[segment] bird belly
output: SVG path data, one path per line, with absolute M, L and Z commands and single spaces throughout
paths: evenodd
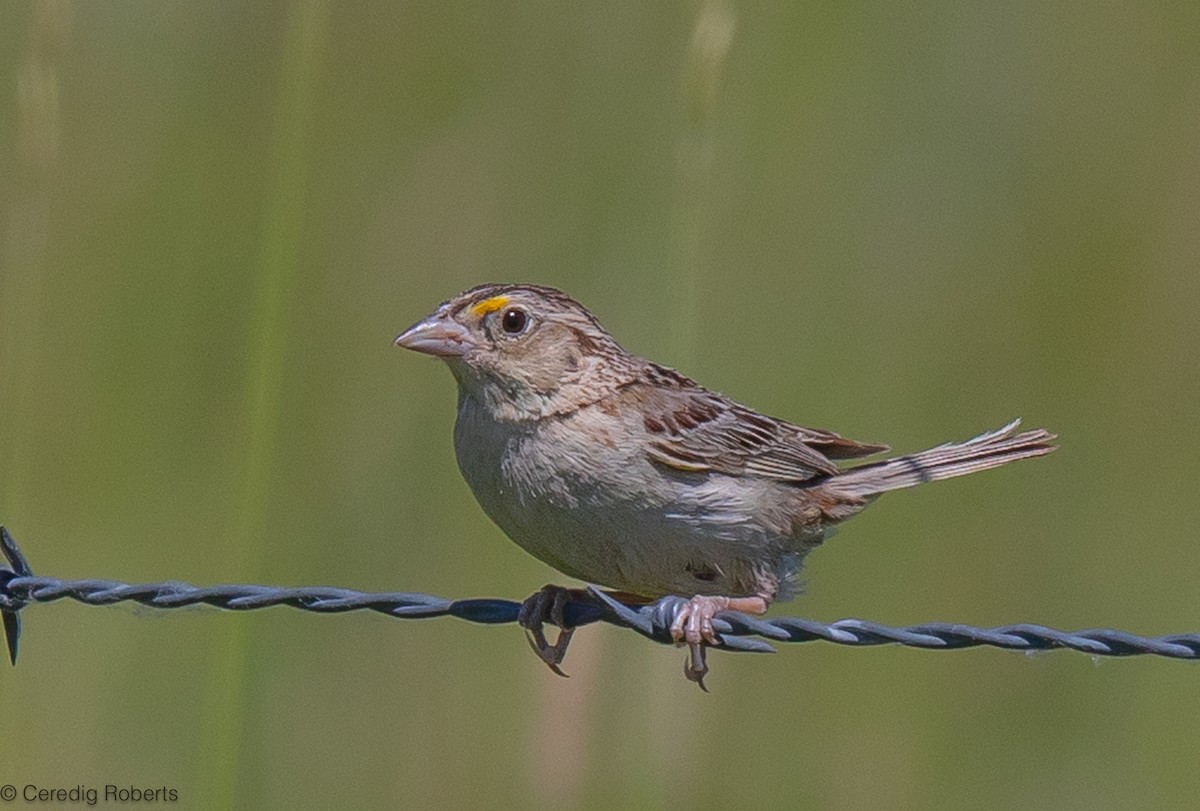
M 777 484 L 760 480 L 701 474 L 666 475 L 638 450 L 618 441 L 619 431 L 605 437 L 603 426 L 590 426 L 587 432 L 569 424 L 533 425 L 497 422 L 461 403 L 454 441 L 460 469 L 485 513 L 518 545 L 567 576 L 651 598 L 667 594 L 778 595 L 798 568 L 806 546 L 797 542 L 790 519 L 769 509 Z

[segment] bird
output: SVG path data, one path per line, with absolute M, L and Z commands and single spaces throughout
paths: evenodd
M 855 441 L 829 430 L 806 427 L 757 412 L 665 366 L 627 352 L 584 306 L 556 288 L 531 284 L 483 284 L 451 298 L 397 336 L 394 345 L 442 359 L 457 382 L 457 413 L 453 437 L 458 468 L 484 513 L 518 546 L 565 575 L 611 589 L 616 598 L 643 604 L 671 594 L 685 599 L 669 626 L 673 641 L 690 649 L 683 672 L 704 687 L 705 647 L 719 644 L 712 617 L 725 610 L 762 615 L 772 603 L 795 597 L 797 575 L 807 554 L 830 536 L 836 526 L 888 492 L 984 470 L 1055 451 L 1057 436 L 1041 428 L 1017 433 L 1019 420 L 962 442 L 950 442 L 913 454 L 866 460 L 890 449 L 888 445 Z M 520 621 L 536 654 L 558 674 L 573 629 L 564 621 L 564 606 L 588 593 L 549 584 L 522 604 Z M 553 645 L 542 629 L 545 622 L 560 627 Z

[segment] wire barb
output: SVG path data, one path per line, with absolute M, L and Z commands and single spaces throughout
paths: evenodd
M 403 619 L 454 617 L 479 624 L 507 624 L 518 622 L 522 603 L 501 599 L 449 599 L 418 593 L 370 593 L 335 587 L 275 587 L 259 585 L 233 584 L 200 587 L 173 581 L 137 584 L 95 579 L 70 580 L 35 576 L 10 534 L 0 526 L 0 547 L 9 567 L 0 567 L 0 609 L 10 658 L 15 665 L 21 627 L 19 612 L 28 604 L 71 599 L 87 605 L 109 605 L 126 601 L 161 609 L 205 605 L 237 612 L 279 606 L 326 614 L 368 610 Z M 1200 633 L 1147 637 L 1111 629 L 1095 629 L 1065 632 L 1034 624 L 1019 624 L 990 628 L 948 623 L 930 623 L 905 627 L 893 627 L 853 618 L 827 623 L 796 617 L 757 617 L 726 611 L 713 618 L 721 649 L 737 652 L 775 652 L 769 641 L 794 643 L 818 641 L 857 647 L 892 644 L 931 650 L 951 650 L 982 646 L 1023 651 L 1070 649 L 1096 656 L 1152 655 L 1178 659 L 1200 659 Z M 572 628 L 599 622 L 630 629 L 660 644 L 674 644 L 669 627 L 687 598 L 668 596 L 646 606 L 631 606 L 620 602 L 593 586 L 564 605 L 563 626 Z
M 4 526 L 0 526 L 0 548 L 10 567 L 0 567 L 0 621 L 3 625 L 5 640 L 11 662 L 15 667 L 21 631 L 21 619 L 19 613 L 25 602 L 9 595 L 8 585 L 14 578 L 32 576 L 32 572 L 26 560 L 10 534 Z

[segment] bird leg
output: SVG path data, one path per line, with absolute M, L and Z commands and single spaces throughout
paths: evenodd
M 527 640 L 534 651 L 555 674 L 567 677 L 560 667 L 575 628 L 567 626 L 564 617 L 564 609 L 569 602 L 588 598 L 587 592 L 580 589 L 571 589 L 549 584 L 524 601 L 519 612 L 518 623 L 525 630 Z M 547 621 L 560 629 L 555 642 L 550 644 L 542 628 Z
M 556 675 L 567 676 L 560 668 L 575 628 L 566 623 L 564 614 L 566 606 L 572 602 L 596 603 L 590 592 L 584 589 L 575 589 L 548 584 L 523 602 L 518 617 L 518 624 L 525 629 L 527 641 L 538 656 Z M 638 595 L 615 591 L 605 591 L 607 595 L 627 605 L 646 604 L 650 599 Z M 550 644 L 544 632 L 544 626 L 547 622 L 560 628 L 555 642 Z
M 733 597 L 696 595 L 679 609 L 670 627 L 671 635 L 677 645 L 686 644 L 689 648 L 689 655 L 684 664 L 684 675 L 691 681 L 695 682 L 707 692 L 703 680 L 708 671 L 705 646 L 719 644 L 712 621 L 717 613 L 728 610 L 758 615 L 764 614 L 768 606 L 768 600 L 762 596 L 748 597 Z

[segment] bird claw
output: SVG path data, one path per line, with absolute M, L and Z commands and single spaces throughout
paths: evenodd
M 727 597 L 698 595 L 679 607 L 670 627 L 671 636 L 677 645 L 687 644 L 690 652 L 684 663 L 684 674 L 687 679 L 695 683 L 706 692 L 708 692 L 703 680 L 708 672 L 706 657 L 706 646 L 715 646 L 721 644 L 715 633 L 712 621 L 715 614 L 729 607 L 730 601 Z
M 584 598 L 579 590 L 552 585 L 547 585 L 524 601 L 519 612 L 518 623 L 525 631 L 527 640 L 538 657 L 557 675 L 567 677 L 560 667 L 575 629 L 567 626 L 564 617 L 565 606 L 571 601 Z M 544 631 L 544 626 L 548 622 L 560 628 L 554 644 L 549 643 Z
M 696 683 L 708 693 L 703 681 L 708 672 L 706 646 L 720 646 L 722 642 L 716 633 L 713 623 L 714 616 L 722 611 L 731 610 L 762 615 L 767 609 L 767 599 L 762 597 L 732 597 L 696 595 L 678 607 L 670 626 L 670 635 L 677 645 L 687 644 L 690 652 L 684 664 L 684 674 L 688 680 Z
M 526 638 L 531 648 L 554 673 L 563 677 L 570 677 L 559 666 L 565 656 L 566 651 L 569 641 L 574 629 L 560 629 L 558 636 L 554 644 L 550 644 L 541 629 L 526 629 Z
M 687 679 L 695 683 L 705 692 L 710 692 L 704 683 L 704 678 L 708 672 L 708 667 L 706 661 L 706 648 L 704 643 L 689 644 L 689 655 L 684 661 L 684 674 Z

